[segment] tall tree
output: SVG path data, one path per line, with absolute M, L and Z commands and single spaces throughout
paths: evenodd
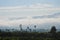
M 20 24 L 20 25 L 19 28 L 20 26 L 20 31 L 22 31 L 22 24 Z
M 6 29 L 6 32 L 9 32 L 9 29 Z
M 36 33 L 36 25 L 34 25 L 35 31 Z
M 29 29 L 29 27 L 27 27 L 27 32 Z
M 0 28 L 0 34 L 2 30 Z
M 54 26 L 52 26 L 50 33 L 56 33 L 56 27 Z

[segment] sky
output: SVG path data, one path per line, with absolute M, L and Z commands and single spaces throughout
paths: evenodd
M 60 12 L 60 0 L 0 0 L 0 16 L 27 16 L 31 15 L 29 16 L 38 15 L 42 15 L 43 13 L 43 15 L 57 12 Z
M 31 21 L 32 23 L 41 23 L 42 24 L 42 23 L 46 23 L 46 22 L 60 22 L 59 20 L 60 20 L 60 16 L 57 15 L 58 17 L 57 18 L 54 18 L 55 16 L 50 18 L 48 17 L 47 16 L 59 13 L 59 15 L 60 15 L 60 0 L 0 0 L 0 25 L 11 25 L 11 24 L 19 24 L 19 23 L 22 23 L 25 24 L 25 23 L 31 23 L 29 21 Z M 32 16 L 44 16 L 44 18 L 43 19 L 33 19 Z M 40 22 L 38 22 L 39 20 Z M 46 16 L 46 17 L 45 16 Z M 46 17 L 47 17 L 47 18 Z M 56 19 L 56 20 L 55 19 Z M 35 20 L 35 21 L 34 21 Z M 54 20 L 55 20 L 55 21 Z
M 29 5 L 38 3 L 45 4 L 52 4 L 56 6 L 60 6 L 59 3 L 60 5 L 60 0 L 0 0 L 0 6 L 18 6 L 25 5 Z

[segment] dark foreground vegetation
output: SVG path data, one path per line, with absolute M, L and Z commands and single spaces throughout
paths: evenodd
M 26 32 L 18 31 L 10 32 L 6 32 L 0 31 L 0 40 L 60 40 L 60 32 L 56 32 L 56 30 L 55 26 L 53 26 L 50 31 L 51 32 L 42 32 L 44 33 L 36 32 L 30 32 L 24 31 Z

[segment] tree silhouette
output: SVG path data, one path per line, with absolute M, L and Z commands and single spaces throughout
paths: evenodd
M 29 27 L 26 28 L 29 29 Z
M 20 31 L 22 31 L 22 24 L 20 24 L 20 25 L 19 28 L 20 26 Z
M 0 28 L 0 32 L 1 34 L 1 30 Z
M 29 29 L 30 31 L 31 33 L 31 29 Z
M 6 29 L 6 32 L 9 32 L 9 29 Z
M 36 33 L 36 25 L 34 25 L 35 31 Z
M 14 31 L 14 29 L 11 30 Z
M 27 32 L 29 29 L 29 27 L 27 27 Z
M 52 26 L 50 33 L 56 33 L 56 27 L 54 26 Z

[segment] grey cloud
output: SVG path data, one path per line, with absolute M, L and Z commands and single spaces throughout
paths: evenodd
M 38 16 L 33 16 L 32 18 L 36 19 L 39 18 L 60 18 L 60 13 L 55 13 L 50 15 Z
M 17 20 L 22 19 L 26 19 L 28 17 L 12 17 L 14 18 L 9 18 L 9 20 Z

